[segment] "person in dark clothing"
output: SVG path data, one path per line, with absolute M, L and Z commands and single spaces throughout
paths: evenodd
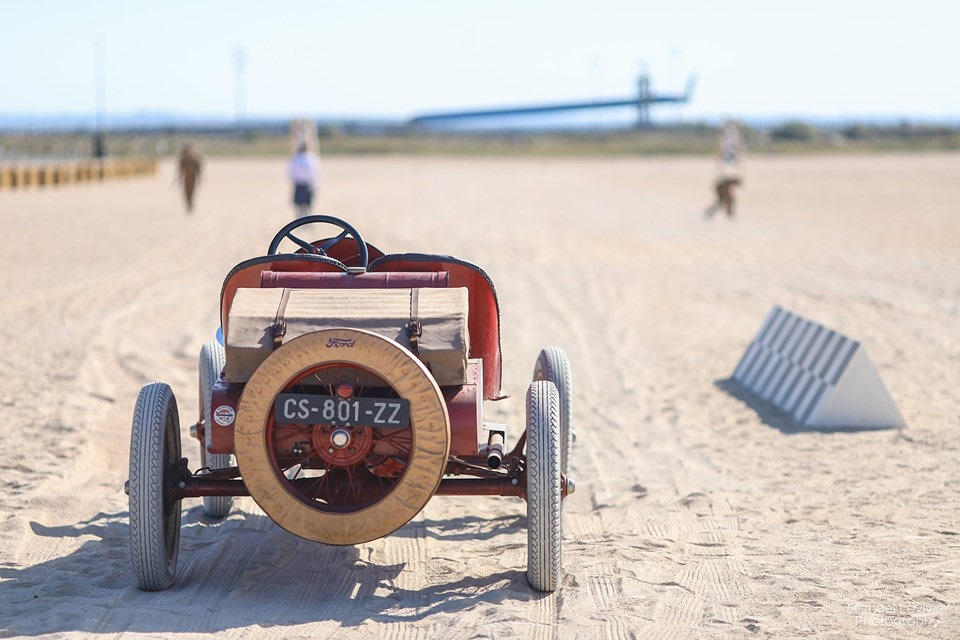
M 735 214 L 735 205 L 734 188 L 740 186 L 742 182 L 740 178 L 731 176 L 732 177 L 721 177 L 715 182 L 716 201 L 706 210 L 705 215 L 710 218 L 718 209 L 722 209 L 726 211 L 728 217 L 732 218 Z
M 194 194 L 196 187 L 199 182 L 202 165 L 202 160 L 191 144 L 185 144 L 180 155 L 178 170 L 178 178 L 182 185 L 188 214 L 193 211 L 193 204 Z

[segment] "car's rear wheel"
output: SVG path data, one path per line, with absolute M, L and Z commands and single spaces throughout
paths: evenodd
M 526 397 L 526 464 L 528 531 L 528 559 L 527 580 L 535 590 L 551 592 L 557 589 L 562 579 L 562 553 L 560 447 L 560 401 L 555 386 L 550 381 L 534 381 L 529 388 Z
M 235 447 L 241 475 L 253 498 L 273 520 L 289 531 L 304 538 L 330 544 L 357 544 L 388 535 L 416 516 L 437 489 L 449 456 L 450 429 L 446 406 L 439 387 L 421 362 L 397 343 L 373 333 L 355 329 L 331 329 L 305 334 L 276 349 L 258 368 L 247 383 L 240 402 L 235 431 Z M 322 412 L 305 410 L 303 419 L 277 411 L 276 400 L 280 393 L 329 399 L 330 407 L 346 407 L 345 417 L 325 417 Z M 409 421 L 399 428 L 376 424 L 373 417 L 361 418 L 359 412 L 350 419 L 350 410 L 359 411 L 359 403 L 381 403 L 386 406 L 402 405 L 402 401 L 409 401 Z
M 233 455 L 209 453 L 209 449 L 212 448 L 212 436 L 213 422 L 211 405 L 213 389 L 224 367 L 225 361 L 225 352 L 223 347 L 218 341 L 211 341 L 203 345 L 199 358 L 199 383 L 200 415 L 204 425 L 204 442 L 200 443 L 201 455 L 201 466 L 213 470 L 228 468 L 234 466 Z M 226 517 L 232 508 L 233 498 L 229 496 L 203 496 L 203 510 L 210 517 L 220 519 Z
M 573 391 L 571 369 L 568 359 L 564 350 L 559 347 L 547 347 L 540 352 L 534 371 L 534 380 L 547 380 L 554 383 L 557 389 L 560 405 L 560 436 L 561 458 L 560 466 L 562 474 L 570 474 L 572 446 L 575 439 L 575 434 L 572 416 L 572 401 Z
M 132 425 L 128 486 L 129 502 L 129 529 L 132 561 L 140 588 L 151 592 L 169 588 L 174 582 L 178 557 L 181 520 L 181 501 L 170 499 L 168 490 L 181 455 L 179 420 L 176 401 L 170 386 L 162 383 L 153 383 L 142 387 L 137 400 Z

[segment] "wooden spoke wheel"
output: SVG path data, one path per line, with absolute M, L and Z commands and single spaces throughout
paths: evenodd
M 253 498 L 275 522 L 290 532 L 307 539 L 330 544 L 349 545 L 370 541 L 395 531 L 419 513 L 439 485 L 449 456 L 450 428 L 446 405 L 434 379 L 417 358 L 399 344 L 373 333 L 355 329 L 331 329 L 305 334 L 276 349 L 258 368 L 247 383 L 240 401 L 235 430 L 235 448 L 241 475 Z M 409 401 L 409 424 L 399 428 L 383 428 L 366 420 L 350 420 L 350 410 L 359 417 L 359 405 L 353 401 L 394 406 L 396 400 Z M 338 419 L 333 409 L 325 416 L 324 401 L 319 400 L 312 414 L 290 422 L 278 418 L 277 397 L 280 393 L 331 399 L 329 406 L 348 408 Z

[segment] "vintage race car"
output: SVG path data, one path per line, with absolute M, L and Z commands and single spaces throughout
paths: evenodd
M 179 548 L 182 498 L 202 498 L 204 512 L 213 519 L 228 516 L 235 496 L 251 496 L 271 519 L 296 536 L 326 544 L 355 545 L 386 536 L 411 521 L 434 495 L 509 495 L 527 500 L 528 580 L 533 589 L 553 592 L 561 582 L 561 501 L 575 489 L 568 472 L 572 441 L 570 368 L 564 350 L 552 346 L 540 352 L 526 397 L 526 427 L 512 448 L 506 447 L 506 426 L 483 421 L 483 401 L 502 399 L 499 307 L 493 283 L 480 267 L 446 255 L 382 254 L 344 220 L 318 215 L 298 219 L 278 231 L 265 255 L 241 262 L 228 273 L 221 292 L 221 332 L 201 349 L 199 365 L 199 421 L 189 429 L 200 445 L 199 468 L 194 472 L 181 453 L 180 422 L 175 396 L 167 384 L 156 382 L 141 388 L 133 416 L 128 483 L 131 552 L 140 588 L 160 591 L 174 584 Z M 343 230 L 334 237 L 308 243 L 292 232 L 311 223 L 329 223 Z M 284 238 L 300 246 L 295 253 L 279 253 Z

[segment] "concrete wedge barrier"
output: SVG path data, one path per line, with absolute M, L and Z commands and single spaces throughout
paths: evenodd
M 905 421 L 872 362 L 860 343 L 819 324 L 774 305 L 735 369 L 732 379 L 754 395 L 776 406 L 804 427 L 827 428 L 891 428 L 906 427 Z

